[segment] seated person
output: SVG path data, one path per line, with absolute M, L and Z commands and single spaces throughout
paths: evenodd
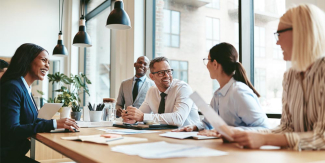
M 324 19 L 325 15 L 323 11 L 314 5 L 308 4 L 304 4 L 291 8 L 280 18 L 277 31 L 275 34 L 277 43 L 283 51 L 283 60 L 292 62 L 292 67 L 284 74 L 283 83 L 282 108 L 282 116 L 281 123 L 278 127 L 271 129 L 258 130 L 258 132 L 251 132 L 235 130 L 233 137 L 235 142 L 247 148 L 260 148 L 260 146 L 267 145 L 279 146 L 296 150 L 316 150 L 325 149 L 325 45 L 325 28 Z
M 24 155 L 30 150 L 31 144 L 29 140 L 30 137 L 38 133 L 44 132 L 48 132 L 57 128 L 66 128 L 73 132 L 74 132 L 73 127 L 78 130 L 78 127 L 74 119 L 65 118 L 54 120 L 55 119 L 48 120 L 37 118 L 38 112 L 35 102 L 31 94 L 31 85 L 36 80 L 42 80 L 44 79 L 49 68 L 49 55 L 47 51 L 38 45 L 27 43 L 20 46 L 16 51 L 12 58 L 8 69 L 1 79 L 0 97 L 1 101 L 0 105 L 1 107 L 1 144 L 0 142 L 1 150 L 1 162 L 37 162 Z
M 148 69 L 149 65 L 149 59 L 144 56 L 140 56 L 134 64 L 135 69 L 136 73 L 135 76 L 122 82 L 119 90 L 119 94 L 117 100 L 116 107 L 117 113 L 117 117 L 120 117 L 121 115 L 122 110 L 128 106 L 133 106 L 137 108 L 139 108 L 143 102 L 145 98 L 146 94 L 148 90 L 151 86 L 154 86 L 154 82 L 146 77 L 146 73 Z
M 231 44 L 225 43 L 220 43 L 211 48 L 208 57 L 204 59 L 208 70 L 210 74 L 211 79 L 215 79 L 220 83 L 220 88 L 216 90 L 212 99 L 210 105 L 229 126 L 237 127 L 243 130 L 255 130 L 269 127 L 267 117 L 258 100 L 259 95 L 247 78 L 245 71 L 240 62 L 237 62 L 238 58 L 238 54 L 235 48 Z M 193 125 L 184 127 L 173 131 L 188 131 L 208 129 L 209 130 L 214 129 L 205 118 L 203 122 Z
M 1 59 L 0 60 L 0 80 L 1 78 L 7 69 L 7 68 L 9 64 L 5 61 Z
M 159 122 L 160 124 L 164 124 L 180 126 L 195 124 L 199 122 L 199 117 L 197 108 L 193 102 L 189 97 L 192 92 L 192 90 L 188 84 L 182 81 L 173 78 L 172 74 L 174 69 L 171 69 L 167 58 L 163 57 L 157 57 L 150 62 L 150 78 L 154 81 L 156 86 L 151 87 L 148 91 L 145 100 L 139 109 L 131 106 L 127 107 L 127 110 L 123 110 L 122 115 L 124 122 L 131 123 L 135 123 L 136 121 L 143 122 L 150 121 Z

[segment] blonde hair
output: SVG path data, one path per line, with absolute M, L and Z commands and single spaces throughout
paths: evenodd
M 280 19 L 280 23 L 282 23 L 293 28 L 293 46 L 291 60 L 292 64 L 292 68 L 300 71 L 304 71 L 314 62 L 318 59 L 325 55 L 325 26 L 324 21 L 325 15 L 323 11 L 317 7 L 311 4 L 301 4 L 301 5 L 289 9 Z

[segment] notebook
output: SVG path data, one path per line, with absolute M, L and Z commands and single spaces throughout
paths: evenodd
M 173 138 L 182 139 L 191 138 L 199 140 L 200 139 L 216 139 L 219 137 L 211 137 L 199 135 L 198 134 L 197 136 L 198 132 L 165 132 L 167 133 L 160 134 L 158 135 L 165 137 Z

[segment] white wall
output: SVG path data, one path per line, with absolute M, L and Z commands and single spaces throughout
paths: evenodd
M 33 43 L 39 45 L 47 50 L 50 55 L 50 60 L 60 60 L 61 65 L 60 69 L 62 73 L 70 75 L 70 71 L 75 74 L 78 73 L 78 55 L 79 51 L 77 47 L 71 45 L 74 35 L 78 32 L 79 16 L 79 0 L 71 0 L 65 1 L 64 8 L 63 28 L 64 44 L 67 48 L 70 56 L 64 58 L 52 56 L 53 50 L 57 43 L 59 30 L 59 0 L 0 0 L 0 13 L 1 17 L 0 34 L 0 57 L 12 57 L 16 49 L 23 43 Z M 39 95 L 36 90 L 43 90 L 46 99 L 47 97 L 49 86 L 48 80 L 46 77 L 43 82 L 39 82 L 39 84 L 33 86 L 32 92 L 35 96 Z
M 51 53 L 57 42 L 57 37 L 59 30 L 58 13 L 59 15 L 58 8 L 59 4 L 57 0 L 1 0 L 0 10 L 1 20 L 0 32 L 1 30 L 0 49 L 1 49 L 0 56 L 11 57 L 19 46 L 24 43 L 33 43 L 41 46 L 47 50 Z
M 304 3 L 308 3 L 313 4 L 320 8 L 321 9 L 325 12 L 325 1 L 323 0 L 286 0 L 286 9 L 287 9 L 294 6 L 294 5 L 298 5 Z

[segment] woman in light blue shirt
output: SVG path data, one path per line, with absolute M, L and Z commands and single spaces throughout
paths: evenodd
M 232 126 L 240 128 L 244 130 L 253 130 L 263 128 L 268 128 L 268 122 L 267 117 L 260 105 L 258 98 L 260 96 L 249 81 L 247 77 L 244 69 L 240 62 L 237 62 L 238 54 L 235 48 L 231 44 L 225 43 L 220 43 L 211 48 L 208 58 L 203 59 L 209 71 L 211 79 L 215 79 L 220 83 L 220 88 L 216 90 L 210 104 L 211 106 L 229 126 Z M 191 131 L 207 129 L 209 130 L 214 129 L 205 118 L 203 121 L 195 125 L 186 126 L 175 131 Z

